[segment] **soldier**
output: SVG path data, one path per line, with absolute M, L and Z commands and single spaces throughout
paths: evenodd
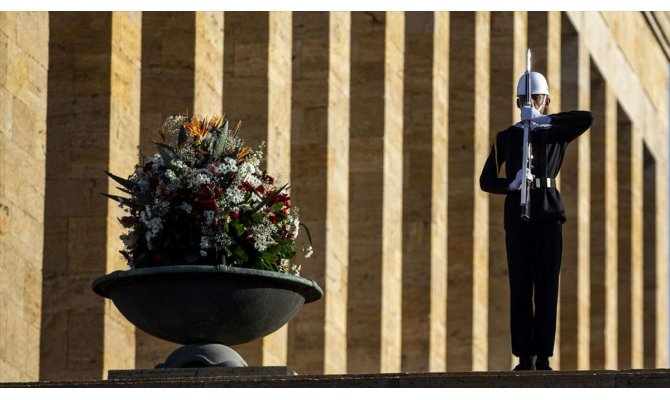
M 519 358 L 519 363 L 513 370 L 551 370 L 549 359 L 553 354 L 556 326 L 557 304 L 562 248 L 562 225 L 566 220 L 563 202 L 555 181 L 560 169 L 567 145 L 588 129 L 592 122 L 592 114 L 586 111 L 574 111 L 545 115 L 550 103 L 548 84 L 544 76 L 536 72 L 530 72 L 532 101 L 532 106 L 522 106 L 526 93 L 526 74 L 522 75 L 517 86 L 517 105 L 521 110 L 521 122 L 503 129 L 494 137 L 489 155 L 483 167 L 480 178 L 480 186 L 482 190 L 490 193 L 506 195 L 504 217 L 504 222 L 510 290 L 510 323 L 513 354 Z M 530 180 L 530 220 L 526 222 L 521 218 L 520 191 L 525 179 Z M 530 120 L 529 142 L 532 148 L 531 169 L 522 166 L 524 121 Z M 505 163 L 505 177 L 499 177 L 500 168 Z

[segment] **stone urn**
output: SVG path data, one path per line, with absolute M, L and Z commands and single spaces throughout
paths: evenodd
M 233 367 L 248 366 L 242 357 L 228 346 L 246 343 L 263 337 L 277 330 L 289 321 L 304 304 L 318 300 L 323 296 L 323 291 L 314 281 L 288 274 L 269 271 L 223 266 L 195 265 L 177 265 L 116 271 L 96 279 L 92 285 L 93 291 L 99 295 L 111 299 L 120 312 L 136 327 L 153 336 L 184 345 L 172 353 L 163 364 L 159 364 L 156 368 L 171 368 L 213 366 Z

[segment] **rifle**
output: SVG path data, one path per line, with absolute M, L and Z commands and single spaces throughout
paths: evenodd
M 523 183 L 521 187 L 521 217 L 522 221 L 526 222 L 530 221 L 530 188 L 531 182 L 526 177 L 526 171 L 531 170 L 532 150 L 531 145 L 529 142 L 530 124 L 530 120 L 523 121 L 524 126 L 523 145 L 523 156 L 522 160 L 523 176 Z M 530 49 L 527 49 L 526 60 L 525 83 L 525 99 L 524 106 L 529 106 L 533 107 L 532 103 L 531 88 L 531 53 Z

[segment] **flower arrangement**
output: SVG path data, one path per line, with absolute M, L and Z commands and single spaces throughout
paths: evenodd
M 105 171 L 108 176 L 121 185 L 119 189 L 131 197 L 104 194 L 115 201 L 130 214 L 119 219 L 126 231 L 120 237 L 125 247 L 121 252 L 131 268 L 185 264 L 201 264 L 224 265 L 282 272 L 299 275 L 300 265 L 290 265 L 290 259 L 296 255 L 296 242 L 300 225 L 305 228 L 310 245 L 302 249 L 306 258 L 312 254 L 310 231 L 299 220 L 298 209 L 292 206 L 287 190 L 288 184 L 278 187 L 275 179 L 260 169 L 264 144 L 255 149 L 245 146 L 238 134 L 241 123 L 229 130 L 229 122 L 222 116 L 206 117 L 169 116 L 158 133 L 157 154 L 143 158 L 143 162 L 135 166 L 134 173 L 125 179 Z

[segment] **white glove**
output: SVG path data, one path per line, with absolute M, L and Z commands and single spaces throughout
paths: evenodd
M 532 106 L 527 106 L 525 105 L 521 107 L 521 119 L 522 121 L 529 120 L 534 120 L 537 118 L 542 117 L 542 114 L 536 109 Z
M 514 180 L 508 185 L 508 190 L 520 190 L 523 182 L 523 178 L 524 174 L 523 169 L 519 169 Z M 534 175 L 532 174 L 528 168 L 526 168 L 526 179 L 530 181 L 534 180 Z

